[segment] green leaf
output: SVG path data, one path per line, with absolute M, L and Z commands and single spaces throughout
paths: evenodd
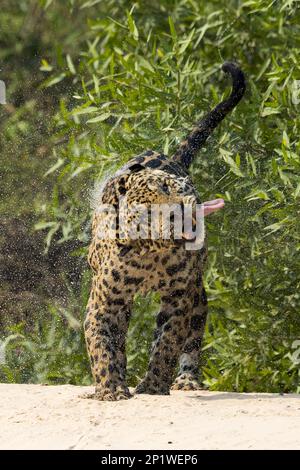
M 300 193 L 300 184 L 299 182 L 294 192 L 293 193 L 294 198 L 295 198 L 299 197 Z
M 62 81 L 66 76 L 66 74 L 65 73 L 61 73 L 61 74 L 52 78 L 50 78 L 43 83 L 43 86 L 47 88 L 52 86 Z
M 52 173 L 62 166 L 64 163 L 65 161 L 66 160 L 60 157 L 54 165 L 48 169 L 48 171 L 44 173 L 44 175 L 45 177 Z
M 173 20 L 171 16 L 168 17 L 168 18 L 170 30 L 173 41 L 175 44 L 177 41 L 177 35 L 175 27 Z
M 103 0 L 90 0 L 84 3 L 84 4 L 80 6 L 80 9 L 88 8 L 93 6 L 101 2 L 103 2 Z
M 76 70 L 70 55 L 68 53 L 66 57 L 66 58 L 69 70 L 70 70 L 71 74 L 75 75 L 76 74 Z
M 89 106 L 85 107 L 75 108 L 72 112 L 73 117 L 74 116 L 88 114 L 93 113 L 99 111 L 99 108 L 95 106 Z
M 100 115 L 99 115 L 94 118 L 88 120 L 87 123 L 91 123 L 102 122 L 108 119 L 111 115 L 111 113 L 104 113 Z
M 47 228 L 54 227 L 57 225 L 55 221 L 51 221 L 53 222 L 39 222 L 34 225 L 35 230 L 43 230 Z
M 49 72 L 53 70 L 53 68 L 48 62 L 46 59 L 42 59 L 40 69 L 42 71 Z
M 45 10 L 52 4 L 53 0 L 46 0 L 45 3 L 45 7 L 44 5 Z
M 136 41 L 139 39 L 139 35 L 138 30 L 136 26 L 135 22 L 130 12 L 127 13 L 127 18 L 129 30 L 133 37 Z
M 281 112 L 279 108 L 278 108 L 267 107 L 262 110 L 261 115 L 263 117 L 270 116 L 268 115 L 280 114 L 280 112 Z
M 283 131 L 282 144 L 285 148 L 289 148 L 290 147 L 289 138 L 286 132 L 287 131 Z
M 270 199 L 267 193 L 268 192 L 266 192 L 262 190 L 254 190 L 244 199 L 247 199 L 249 201 L 260 199 L 261 199 L 266 201 Z
M 231 172 L 240 177 L 244 177 L 244 175 L 239 168 L 239 167 L 234 159 L 230 156 L 228 152 L 223 149 L 220 149 L 220 152 L 225 162 L 229 165 L 230 169 Z

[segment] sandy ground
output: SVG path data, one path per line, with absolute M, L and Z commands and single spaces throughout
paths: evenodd
M 245 394 L 199 391 L 195 392 L 174 392 L 169 396 L 138 395 L 128 401 L 114 402 L 100 402 L 79 397 L 84 393 L 91 391 L 92 387 L 0 384 L 0 449 L 182 449 L 300 449 L 300 395 Z

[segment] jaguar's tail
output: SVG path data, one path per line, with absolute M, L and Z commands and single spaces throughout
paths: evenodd
M 236 64 L 229 62 L 225 62 L 222 66 L 223 71 L 230 74 L 232 79 L 232 91 L 228 99 L 220 103 L 201 120 L 183 142 L 182 142 L 172 158 L 186 168 L 189 167 L 195 155 L 204 144 L 211 133 L 230 111 L 234 109 L 243 96 L 246 88 L 245 77 L 243 72 Z

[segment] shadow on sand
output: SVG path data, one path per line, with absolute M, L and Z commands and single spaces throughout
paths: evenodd
M 223 392 L 210 392 L 210 395 L 202 394 L 200 390 L 198 395 L 189 395 L 189 398 L 204 401 L 230 400 L 250 400 L 252 399 L 257 401 L 275 399 L 294 399 L 300 401 L 300 395 L 295 394 L 263 393 L 245 393 Z

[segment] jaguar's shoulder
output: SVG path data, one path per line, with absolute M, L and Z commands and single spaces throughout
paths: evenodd
M 147 150 L 141 154 L 131 159 L 116 172 L 115 176 L 119 176 L 136 172 L 141 171 L 144 169 L 155 169 L 163 171 L 168 174 L 183 177 L 188 177 L 188 174 L 183 167 L 179 164 L 171 160 L 165 155 L 152 150 Z

